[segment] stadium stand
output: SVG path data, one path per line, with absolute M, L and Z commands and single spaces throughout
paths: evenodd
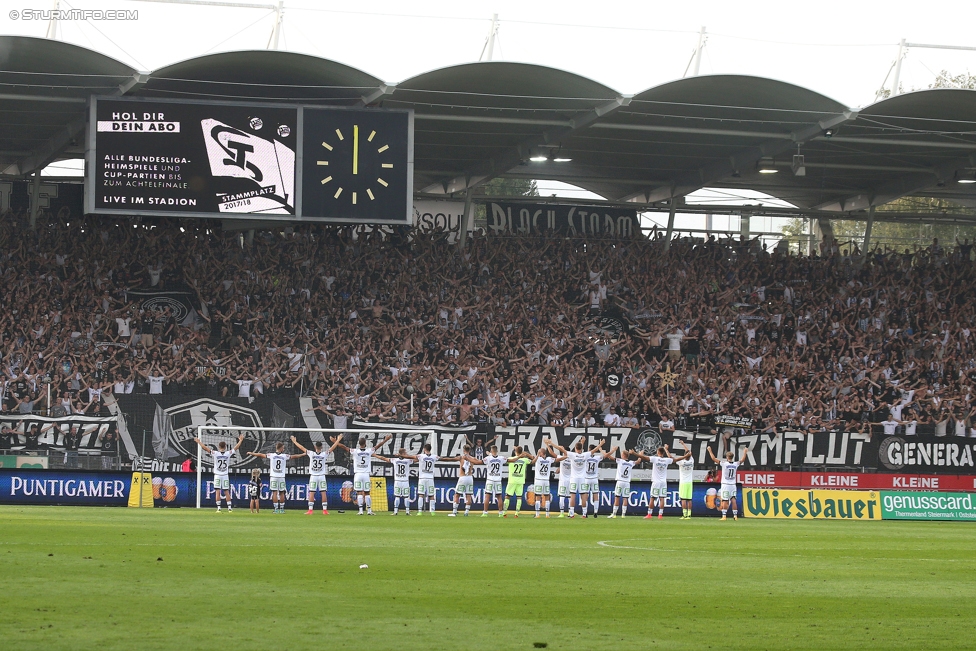
M 411 392 L 416 405 L 414 422 L 636 426 L 715 413 L 752 417 L 756 430 L 815 431 L 834 428 L 892 434 L 895 428 L 970 436 L 976 363 L 973 353 L 973 266 L 968 241 L 951 249 L 939 244 L 900 252 L 875 249 L 866 256 L 829 240 L 810 258 L 766 250 L 757 240 L 676 240 L 667 252 L 660 233 L 625 240 L 474 236 L 462 250 L 442 234 L 390 229 L 358 233 L 348 227 L 306 226 L 260 232 L 249 245 L 241 235 L 204 220 L 126 220 L 91 217 L 29 231 L 20 215 L 9 212 L 0 219 L 0 274 L 8 291 L 1 296 L 3 403 L 5 412 L 98 413 L 108 393 L 164 393 L 243 396 L 290 391 L 314 397 L 319 408 L 341 423 L 356 418 L 373 422 L 409 420 Z M 154 311 L 144 297 L 170 293 L 188 296 L 192 308 L 179 322 L 171 306 Z M 661 384 L 666 369 L 675 373 L 674 389 Z

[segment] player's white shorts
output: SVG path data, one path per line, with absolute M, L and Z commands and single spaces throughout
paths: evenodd
M 492 495 L 500 495 L 503 491 L 502 481 L 497 481 L 487 480 L 485 486 L 484 493 Z
M 650 496 L 653 498 L 666 498 L 668 490 L 666 481 L 656 481 L 652 483 L 650 491 Z
M 730 485 L 722 484 L 720 492 L 720 499 L 723 501 L 728 501 L 736 497 L 737 493 L 737 485 Z
M 356 473 L 354 476 L 354 490 L 357 492 L 364 492 L 369 493 L 371 485 L 370 476 L 365 473 Z
M 617 481 L 615 485 L 614 491 L 614 495 L 626 498 L 629 498 L 632 492 L 630 482 L 622 481 Z
M 561 474 L 559 477 L 558 487 L 557 491 L 559 496 L 564 497 L 568 497 L 570 494 L 570 483 L 568 477 L 564 478 Z
M 456 493 L 461 494 L 473 494 L 473 476 L 467 476 L 459 477 L 456 487 Z
M 569 486 L 570 494 L 574 495 L 580 492 L 587 492 L 587 490 L 583 488 L 584 484 L 583 482 L 583 478 L 572 477 Z
M 598 493 L 600 490 L 600 486 L 598 478 L 586 478 L 580 486 L 580 492 L 587 493 Z
M 229 476 L 214 476 L 213 483 L 214 489 L 219 490 L 229 490 Z
M 326 478 L 323 474 L 322 476 L 311 476 L 308 486 L 308 490 L 309 494 L 316 492 L 327 492 L 327 482 Z
M 435 495 L 435 484 L 433 478 L 420 478 L 418 482 L 418 495 L 433 496 Z
M 533 491 L 536 496 L 549 496 L 551 492 L 550 482 L 547 482 L 540 483 L 535 483 L 534 486 Z
M 283 492 L 287 490 L 286 487 L 286 481 L 284 477 L 270 477 L 270 491 L 279 491 Z
M 410 498 L 410 486 L 408 480 L 403 480 L 401 481 L 396 481 L 394 484 L 394 497 L 403 497 Z

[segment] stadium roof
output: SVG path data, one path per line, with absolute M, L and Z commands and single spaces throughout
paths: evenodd
M 424 194 L 447 195 L 463 191 L 496 176 L 563 181 L 590 190 L 610 201 L 661 204 L 704 187 L 762 191 L 805 209 L 844 212 L 857 211 L 907 195 L 947 199 L 976 207 L 976 184 L 957 183 L 976 174 L 976 91 L 943 89 L 903 94 L 857 110 L 808 89 L 771 79 L 731 75 L 699 76 L 667 83 L 630 96 L 576 74 L 536 65 L 502 62 L 473 63 L 437 69 L 392 85 L 350 66 L 317 57 L 278 51 L 243 51 L 201 56 L 145 73 L 86 48 L 46 39 L 0 35 L 0 172 L 23 176 L 55 160 L 81 157 L 84 151 L 85 102 L 91 94 L 199 99 L 281 101 L 334 105 L 409 108 L 415 111 L 415 188 Z M 795 153 L 803 154 L 805 175 L 796 175 L 791 167 Z

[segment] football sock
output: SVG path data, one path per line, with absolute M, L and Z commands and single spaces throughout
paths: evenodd
M 616 515 L 618 511 L 618 506 L 615 504 L 612 508 L 612 515 Z
M 516 512 L 520 511 L 522 504 L 522 499 L 523 498 L 520 497 L 516 498 Z
M 537 499 L 535 503 L 535 510 L 538 514 L 540 512 L 541 508 L 541 501 Z
M 401 499 L 400 497 L 396 497 L 394 501 L 394 513 L 398 513 L 399 507 L 400 507 Z
M 565 501 L 567 499 L 564 497 L 560 497 L 560 511 L 564 513 L 566 505 Z
M 625 501 L 623 501 L 621 507 L 622 511 L 622 515 L 626 515 L 627 509 L 627 502 Z
M 552 501 L 547 499 L 545 505 L 545 509 L 547 514 L 550 512 L 551 502 Z
M 722 509 L 721 511 L 722 515 L 726 515 L 727 513 L 727 509 Z
M 357 497 L 357 503 L 359 512 L 362 513 L 363 511 L 364 499 L 362 495 L 361 495 Z
M 435 511 L 435 502 L 433 498 L 432 497 L 428 500 L 429 502 L 429 509 L 430 513 L 434 513 Z
M 365 501 L 366 507 L 368 511 L 372 511 L 372 500 L 370 495 L 366 495 L 365 497 Z
M 308 501 L 308 510 L 310 511 L 314 510 L 314 500 L 310 501 Z

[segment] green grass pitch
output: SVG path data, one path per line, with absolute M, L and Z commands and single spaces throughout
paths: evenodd
M 427 649 L 535 649 L 538 642 L 550 649 L 949 649 L 975 646 L 976 527 L 963 523 L 756 521 L 605 519 L 462 518 L 432 517 L 330 515 L 218 513 L 211 511 L 49 507 L 0 507 L 0 614 L 0 643 L 4 649 L 204 649 L 209 650 L 349 649 L 354 651 Z

